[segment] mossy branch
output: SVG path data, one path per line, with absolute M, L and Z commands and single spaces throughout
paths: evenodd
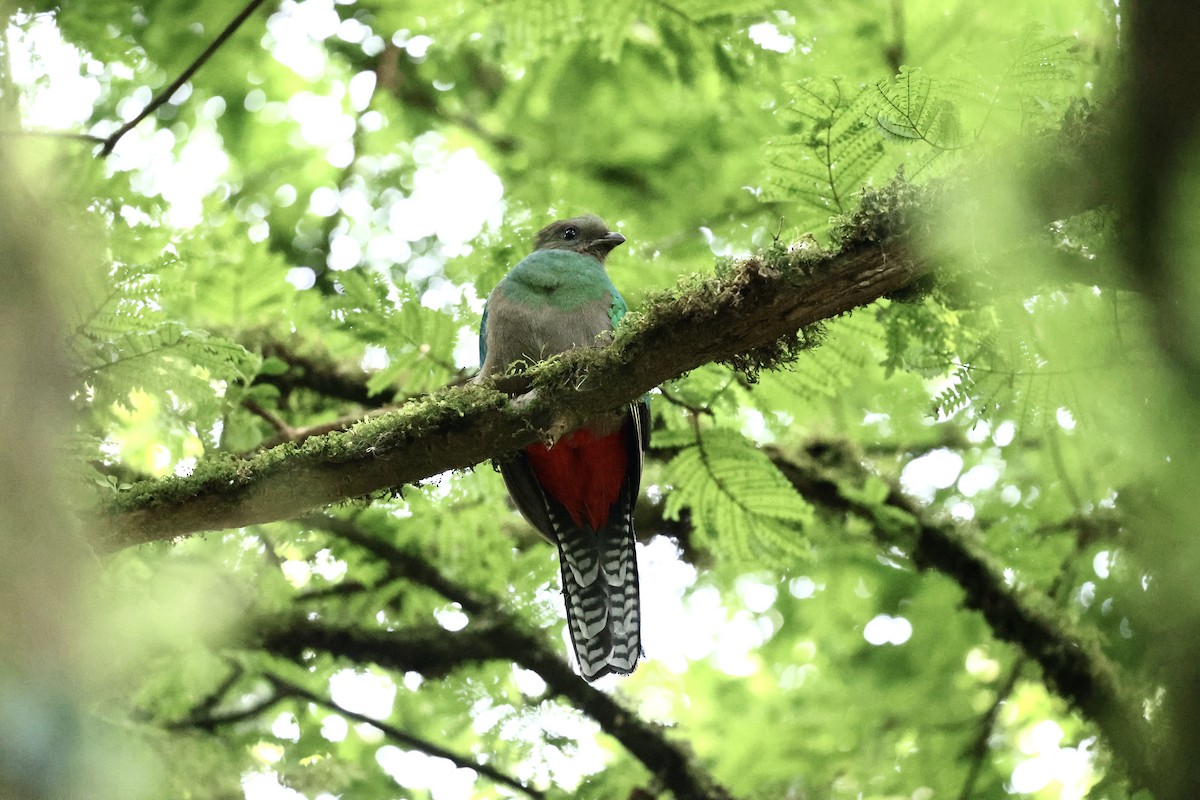
M 710 362 L 727 361 L 751 370 L 777 365 L 803 347 L 802 329 L 889 295 L 932 269 L 913 244 L 913 216 L 921 205 L 921 191 L 900 182 L 867 198 L 861 211 L 845 223 L 838 253 L 780 246 L 720 270 L 717 276 L 687 279 L 678 290 L 651 298 L 640 313 L 630 315 L 610 347 L 571 352 L 528 370 L 519 381 L 502 380 L 504 390 L 525 391 L 516 402 L 492 385 L 475 384 L 450 388 L 413 401 L 394 412 L 359 423 L 347 431 L 313 437 L 300 444 L 284 444 L 246 459 L 233 457 L 201 463 L 193 475 L 141 482 L 107 499 L 96 537 L 101 548 L 109 550 L 191 534 L 292 518 L 316 508 L 401 487 L 449 470 L 465 469 L 537 441 L 545 431 L 569 429 L 584 420 L 631 401 L 661 383 Z
M 630 402 L 656 386 L 710 362 L 724 362 L 751 373 L 788 362 L 818 341 L 812 326 L 903 289 L 933 270 L 935 259 L 923 245 L 940 209 L 970 201 L 973 189 L 989 185 L 989 170 L 1021 171 L 1033 187 L 1027 216 L 1006 231 L 1013 242 L 1051 222 L 1108 201 L 1090 166 L 1109 148 L 1108 126 L 1084 116 L 1038 142 L 1033 159 L 1000 158 L 946 184 L 918 187 L 899 178 L 882 190 L 864 189 L 858 210 L 840 221 L 837 248 L 826 253 L 809 240 L 790 247 L 777 244 L 764 253 L 724 267 L 714 277 L 685 277 L 676 290 L 651 297 L 639 312 L 629 314 L 610 347 L 572 352 L 530 369 L 520 380 L 491 385 L 467 384 L 412 400 L 399 409 L 341 431 L 280 445 L 249 458 L 229 457 L 202 463 L 192 476 L 141 482 L 105 500 L 94 540 L 104 550 L 295 517 L 314 509 L 417 482 L 449 470 L 464 469 L 540 440 L 545 435 Z M 508 394 L 533 386 L 534 390 L 511 402 Z

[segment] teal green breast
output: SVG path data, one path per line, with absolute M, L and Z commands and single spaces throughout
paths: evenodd
M 513 268 L 500 284 L 506 298 L 512 301 L 537 305 L 546 305 L 569 311 L 608 296 L 618 298 L 619 294 L 609 278 L 602 264 L 593 257 L 563 250 L 540 250 L 526 257 Z

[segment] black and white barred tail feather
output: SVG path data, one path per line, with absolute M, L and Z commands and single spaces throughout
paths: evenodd
M 590 682 L 610 673 L 627 674 L 633 671 L 641 654 L 640 631 L 640 601 L 635 546 L 628 484 L 623 490 L 607 523 L 598 530 L 573 525 L 568 517 L 551 511 L 559 551 L 563 589 L 570 637 L 582 676 Z

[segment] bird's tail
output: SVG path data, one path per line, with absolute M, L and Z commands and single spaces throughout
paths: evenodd
M 640 600 L 629 488 L 625 487 L 607 522 L 594 532 L 589 527 L 571 524 L 555 525 L 569 633 L 584 680 L 592 681 L 610 673 L 628 674 L 633 671 L 641 654 L 640 635 Z

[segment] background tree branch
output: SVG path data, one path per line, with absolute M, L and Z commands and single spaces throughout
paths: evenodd
M 273 674 L 266 674 L 266 678 L 280 693 L 281 697 L 293 697 L 325 708 L 332 712 L 360 723 L 370 725 L 376 728 L 392 741 L 435 757 L 447 759 L 458 767 L 473 770 L 494 783 L 508 787 L 536 800 L 541 800 L 546 797 L 546 793 L 518 780 L 491 765 L 453 751 L 407 732 L 385 721 L 376 719 L 337 704 L 330 698 L 319 695 L 295 683 Z
M 934 569 L 953 579 L 964 590 L 964 605 L 981 613 L 997 638 L 1015 644 L 1025 656 L 1041 665 L 1047 685 L 1099 725 L 1137 783 L 1160 791 L 1162 787 L 1149 744 L 1150 730 L 1140 710 L 1140 702 L 1121 685 L 1120 672 L 1096 643 L 1082 638 L 1043 594 L 1010 586 L 990 555 L 974 541 L 970 533 L 951 521 L 934 518 L 895 486 L 889 486 L 882 504 L 849 493 L 839 476 L 855 486 L 875 478 L 846 447 L 831 443 L 815 449 L 815 459 L 808 464 L 774 454 L 774 462 L 805 498 L 830 510 L 853 514 L 871 521 L 873 534 L 882 546 L 898 546 L 920 570 Z
M 399 672 L 416 671 L 430 678 L 442 678 L 465 664 L 496 659 L 508 661 L 535 672 L 546 682 L 548 695 L 561 698 L 593 719 L 678 797 L 693 800 L 726 800 L 731 794 L 702 769 L 683 748 L 670 740 L 662 728 L 646 722 L 608 695 L 584 682 L 542 637 L 525 629 L 503 611 L 501 605 L 452 580 L 420 554 L 406 551 L 361 528 L 354 521 L 326 515 L 314 515 L 304 521 L 367 551 L 387 565 L 388 579 L 416 582 L 459 604 L 473 619 L 466 629 L 452 632 L 436 626 L 395 631 L 374 631 L 326 625 L 295 616 L 262 619 L 254 643 L 271 653 L 295 659 L 309 649 L 360 662 L 368 661 Z
M 140 112 L 104 139 L 98 154 L 101 158 L 110 155 L 122 137 L 153 113 L 170 99 L 216 52 L 259 7 L 263 4 L 266 0 L 251 0 L 193 61 L 181 72 L 177 78 L 157 93 Z

